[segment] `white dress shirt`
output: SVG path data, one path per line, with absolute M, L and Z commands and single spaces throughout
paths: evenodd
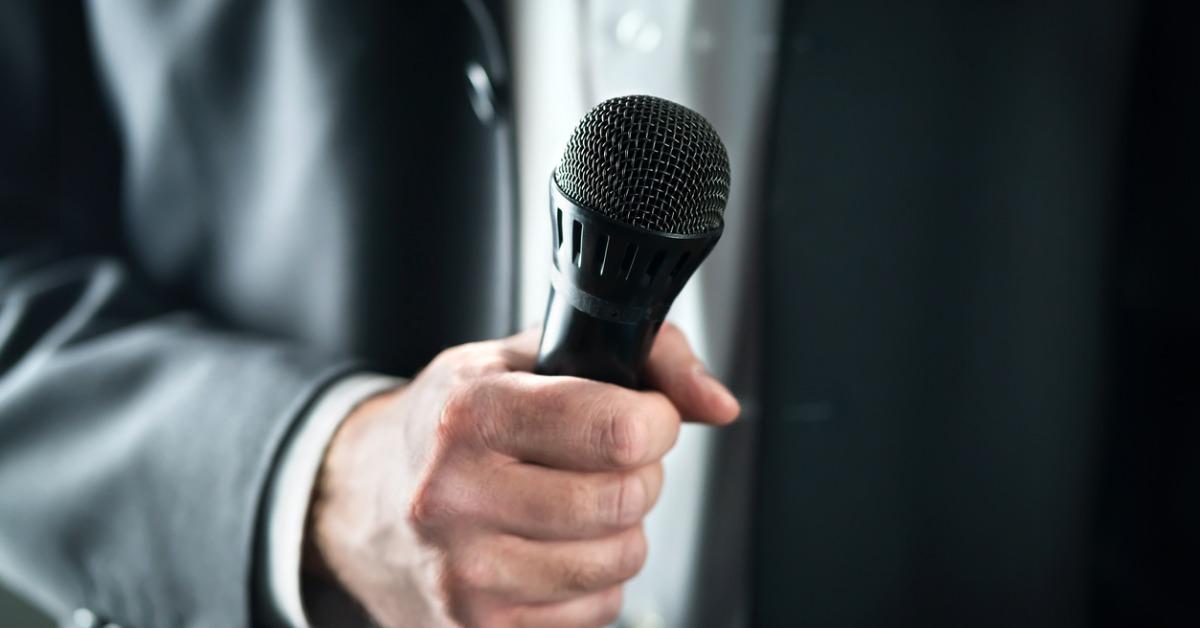
M 753 381 L 753 376 L 733 364 L 752 340 L 744 334 L 745 304 L 755 304 L 752 246 L 758 205 L 756 173 L 761 163 L 777 40 L 778 0 L 727 2 L 720 0 L 614 0 L 568 3 L 557 0 L 525 0 L 510 3 L 513 47 L 520 198 L 521 320 L 529 325 L 541 321 L 549 283 L 549 221 L 546 201 L 548 178 L 579 118 L 594 104 L 612 96 L 641 93 L 672 99 L 701 113 L 712 122 L 728 148 L 733 175 L 725 232 L 719 245 L 677 299 L 669 317 L 686 331 L 695 350 L 715 374 L 733 385 L 747 415 L 754 412 L 753 390 L 737 384 Z M 718 562 L 738 561 L 739 541 L 725 538 L 726 548 L 705 547 L 703 526 L 714 473 L 748 475 L 749 461 L 720 458 L 746 455 L 747 448 L 715 449 L 715 430 L 689 424 L 664 462 L 667 480 L 658 504 L 645 523 L 651 551 L 642 573 L 627 585 L 621 625 L 633 628 L 682 627 L 697 624 L 695 597 L 706 594 L 696 582 L 702 552 L 725 551 Z M 300 556 L 310 494 L 326 447 L 341 420 L 361 401 L 402 381 L 373 375 L 356 375 L 335 384 L 303 419 L 285 448 L 269 488 L 266 511 L 268 592 L 278 615 L 294 626 L 307 626 L 300 593 Z M 734 616 L 745 617 L 744 602 L 732 581 L 727 590 Z M 747 518 L 744 501 L 722 516 Z M 729 569 L 730 581 L 746 580 L 736 569 Z

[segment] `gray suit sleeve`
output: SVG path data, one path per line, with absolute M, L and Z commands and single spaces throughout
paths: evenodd
M 255 528 L 265 485 L 277 451 L 292 422 L 324 384 L 346 372 L 351 365 L 300 351 L 278 342 L 218 330 L 196 316 L 159 308 L 141 294 L 123 265 L 106 258 L 60 260 L 26 256 L 0 256 L 0 577 L 51 612 L 64 614 L 80 606 L 126 626 L 237 626 L 252 623 L 251 599 Z

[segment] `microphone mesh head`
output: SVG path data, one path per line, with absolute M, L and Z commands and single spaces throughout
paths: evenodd
M 609 99 L 599 104 L 586 114 L 574 132 L 554 176 L 561 191 L 575 202 L 617 221 L 654 231 L 685 235 L 705 233 L 721 226 L 729 191 L 730 171 L 726 149 L 710 123 L 699 114 L 674 102 L 650 96 L 637 95 Z

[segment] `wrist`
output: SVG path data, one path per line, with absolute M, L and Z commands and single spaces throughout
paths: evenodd
M 415 433 L 404 419 L 411 391 L 405 387 L 373 396 L 358 404 L 346 417 L 330 441 L 314 487 L 309 514 L 304 576 L 340 592 L 375 618 L 377 623 L 390 624 L 383 618 L 404 617 L 414 625 L 431 626 L 447 625 L 429 550 L 409 522 L 407 514 L 420 477 L 420 465 L 429 442 Z
M 301 568 L 302 576 L 309 578 L 318 578 L 334 584 L 338 580 L 330 565 L 338 562 L 334 555 L 338 552 L 336 541 L 344 534 L 346 521 L 334 526 L 331 520 L 336 517 L 341 487 L 353 486 L 351 479 L 354 475 L 355 452 L 361 451 L 360 442 L 364 433 L 369 432 L 367 425 L 393 401 L 399 390 L 394 389 L 379 392 L 368 397 L 352 407 L 330 439 L 314 483 L 305 529 Z
M 262 590 L 264 612 L 274 617 L 273 623 L 297 626 L 310 625 L 304 608 L 313 602 L 302 586 L 317 581 L 304 576 L 319 573 L 319 563 L 314 564 L 307 550 L 309 539 L 307 525 L 312 509 L 312 499 L 320 467 L 333 436 L 354 408 L 385 390 L 393 389 L 403 381 L 373 373 L 359 373 L 346 376 L 328 386 L 305 413 L 297 417 L 291 433 L 282 445 L 265 494 L 261 527 L 261 574 L 256 585 Z

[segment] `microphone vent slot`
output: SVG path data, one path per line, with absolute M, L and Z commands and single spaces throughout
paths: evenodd
M 555 243 L 555 250 L 560 249 L 564 241 L 563 234 L 563 212 L 562 208 L 558 208 L 557 211 L 556 236 Z
M 669 277 L 673 280 L 677 278 L 691 256 L 691 251 L 684 251 L 670 272 Z
M 582 247 L 582 236 L 583 226 L 578 220 L 574 220 L 572 226 L 572 243 L 571 256 L 572 262 L 576 267 L 580 267 Z
M 720 231 L 693 235 L 675 235 L 655 233 L 618 223 L 572 201 L 552 181 L 548 208 L 551 225 L 553 276 L 556 288 L 568 295 L 577 310 L 592 316 L 628 323 L 640 317 L 653 317 L 665 312 L 720 235 Z
M 622 260 L 620 268 L 620 274 L 623 279 L 628 279 L 639 250 L 639 246 L 634 243 L 630 243 L 626 248 L 623 260 Z
M 598 240 L 594 256 L 594 265 L 597 275 L 603 276 L 605 269 L 607 258 L 607 254 L 610 242 L 610 236 L 607 234 L 602 234 Z
M 652 283 L 660 268 L 666 256 L 666 252 L 659 249 L 651 260 L 640 280 L 643 287 L 648 286 Z

